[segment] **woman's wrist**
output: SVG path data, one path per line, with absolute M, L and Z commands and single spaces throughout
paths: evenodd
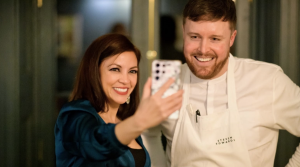
M 138 119 L 138 117 L 134 116 L 132 116 L 128 118 L 121 122 L 116 125 L 115 132 L 117 138 L 122 144 L 126 145 L 130 143 L 130 142 L 136 138 L 142 133 L 144 129 L 142 125 L 144 125 Z
M 128 119 L 133 119 L 130 121 L 132 121 L 134 128 L 134 130 L 135 128 L 137 132 L 141 134 L 143 131 L 147 129 L 145 126 L 145 124 L 141 118 L 140 118 L 138 114 L 134 114 L 133 116 Z

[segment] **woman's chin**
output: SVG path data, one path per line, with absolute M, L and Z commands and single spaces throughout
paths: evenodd
M 120 101 L 115 101 L 120 105 L 126 103 L 126 100 L 118 100 Z

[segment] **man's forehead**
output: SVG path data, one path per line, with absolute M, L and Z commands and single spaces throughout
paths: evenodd
M 183 26 L 184 26 L 184 29 L 187 25 L 195 25 L 192 27 L 196 28 L 198 28 L 196 27 L 201 28 L 201 25 L 205 24 L 210 25 L 212 25 L 217 28 L 218 27 L 220 29 L 225 29 L 223 28 L 228 27 L 228 30 L 232 30 L 230 28 L 230 22 L 228 21 L 224 21 L 220 19 L 218 20 L 202 20 L 194 21 L 189 19 L 188 18 Z M 189 26 L 189 28 L 193 28 L 190 26 Z M 197 26 L 198 25 L 200 26 Z

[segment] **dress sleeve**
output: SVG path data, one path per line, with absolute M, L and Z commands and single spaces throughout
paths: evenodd
M 88 160 L 93 161 L 102 161 L 110 159 L 117 158 L 128 150 L 128 147 L 120 143 L 115 134 L 115 124 L 99 124 L 96 119 L 92 114 L 82 112 L 72 111 L 65 115 L 63 119 L 65 123 L 60 127 L 62 144 L 66 151 L 74 155 L 81 156 Z
M 300 88 L 296 84 L 292 82 L 290 78 L 285 75 L 282 71 L 278 71 L 273 84 L 273 109 L 275 124 L 275 129 L 283 129 L 300 138 Z M 287 165 L 289 167 L 296 167 L 300 166 L 300 144 L 296 149 L 294 154 L 289 161 Z

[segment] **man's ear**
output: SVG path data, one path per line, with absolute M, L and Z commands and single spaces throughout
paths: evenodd
M 230 48 L 232 46 L 235 40 L 236 34 L 237 34 L 237 30 L 233 30 L 235 31 L 231 34 L 230 41 Z

